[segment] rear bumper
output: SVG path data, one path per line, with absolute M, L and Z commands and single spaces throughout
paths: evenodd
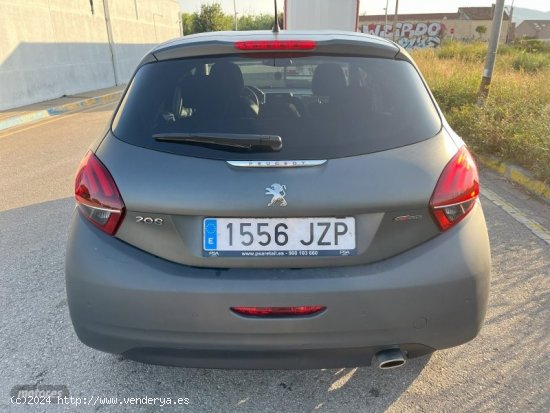
M 407 252 L 381 262 L 365 266 L 301 269 L 215 269 L 188 267 L 160 259 L 101 233 L 75 213 L 71 227 L 66 260 L 66 282 L 70 313 L 76 333 L 84 344 L 106 352 L 123 353 L 130 358 L 156 363 L 203 367 L 249 368 L 299 368 L 368 365 L 374 353 L 383 348 L 401 346 L 411 357 L 464 343 L 475 337 L 481 327 L 487 306 L 490 274 L 490 250 L 483 213 L 478 204 L 467 218 L 455 228 Z M 234 314 L 228 309 L 233 306 L 297 306 L 301 305 L 324 305 L 328 310 L 314 317 L 286 319 L 249 319 Z

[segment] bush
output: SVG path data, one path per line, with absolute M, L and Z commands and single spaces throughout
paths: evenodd
M 518 50 L 522 50 L 531 53 L 550 52 L 550 43 L 537 39 L 522 38 L 514 40 L 514 47 Z
M 532 73 L 550 68 L 550 54 L 539 54 L 527 53 L 522 51 L 513 59 L 512 63 L 512 67 L 516 70 L 520 70 Z
M 459 59 L 464 61 L 481 62 L 484 60 L 487 52 L 487 44 L 479 41 L 469 43 L 465 43 L 458 41 L 444 41 L 441 48 L 436 49 L 436 56 L 441 59 Z

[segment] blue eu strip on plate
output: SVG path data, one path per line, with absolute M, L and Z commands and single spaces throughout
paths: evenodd
M 215 250 L 217 247 L 217 219 L 206 219 L 204 222 L 204 250 Z

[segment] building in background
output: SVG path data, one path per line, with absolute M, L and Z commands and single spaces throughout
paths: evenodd
M 524 37 L 545 40 L 550 40 L 550 20 L 525 20 L 519 24 L 515 30 L 515 34 L 516 38 L 520 38 Z
M 489 36 L 495 6 L 490 7 L 462 7 L 455 13 L 407 14 L 398 14 L 398 22 L 396 26 L 396 41 L 404 47 L 409 48 L 436 47 L 440 45 L 443 38 L 450 38 L 465 41 L 479 40 L 487 41 Z M 361 31 L 383 37 L 393 39 L 393 14 L 388 14 L 386 23 L 386 15 L 359 16 L 359 26 Z M 509 29 L 510 20 L 508 15 L 505 11 L 502 25 L 500 41 L 504 42 Z
M 180 33 L 179 15 L 180 7 L 177 0 L 20 0 L 0 0 L 0 110 L 7 109 L 72 94 L 126 83 L 143 55 L 155 45 L 171 38 L 178 37 Z

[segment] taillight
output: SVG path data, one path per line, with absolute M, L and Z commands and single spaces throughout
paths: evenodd
M 438 181 L 430 201 L 430 207 L 433 215 L 440 228 L 444 231 L 450 228 L 459 222 L 471 211 L 474 206 L 479 193 L 479 177 L 476 165 L 469 151 L 468 151 L 464 145 L 446 166 L 441 175 Z
M 323 306 L 298 306 L 294 307 L 232 307 L 231 310 L 240 315 L 252 317 L 278 317 L 301 316 L 306 316 L 316 314 L 323 311 L 327 308 Z
M 90 150 L 83 159 L 77 171 L 75 182 L 75 197 L 79 208 L 82 214 L 92 223 L 109 235 L 114 235 L 123 219 L 125 211 L 125 206 L 115 183 L 112 177 L 107 169 Z
M 252 41 L 239 41 L 234 44 L 236 49 L 248 51 L 290 51 L 311 50 L 316 47 L 316 42 L 309 40 L 256 40 Z

